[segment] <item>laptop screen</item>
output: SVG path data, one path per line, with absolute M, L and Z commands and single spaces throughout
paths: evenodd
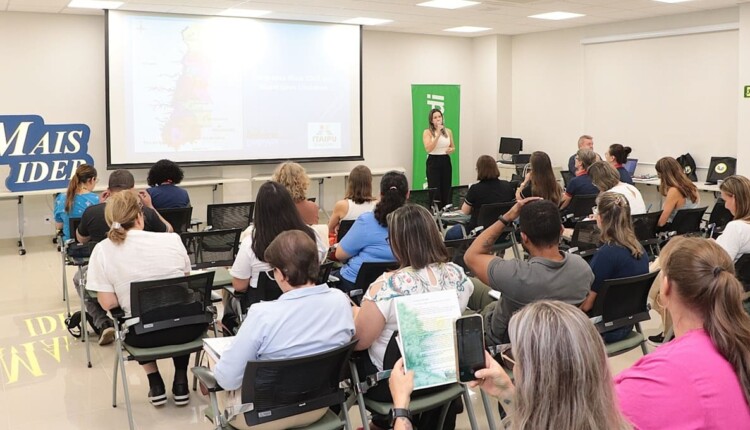
M 635 172 L 637 165 L 638 160 L 636 159 L 630 159 L 630 157 L 624 165 L 624 167 L 628 172 L 632 177 L 635 173 Z

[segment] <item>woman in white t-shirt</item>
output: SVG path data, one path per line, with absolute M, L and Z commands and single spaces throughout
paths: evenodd
M 105 210 L 105 219 L 110 228 L 107 239 L 97 244 L 90 257 L 86 288 L 97 292 L 97 300 L 106 311 L 118 307 L 124 311 L 126 320 L 131 316 L 130 285 L 135 282 L 173 278 L 187 275 L 190 271 L 190 261 L 179 235 L 172 233 L 157 233 L 144 231 L 144 216 L 138 195 L 128 190 L 116 193 L 108 198 Z M 201 336 L 206 330 L 207 324 L 195 324 L 141 334 L 129 331 L 124 340 L 129 345 L 146 348 L 187 343 Z M 182 406 L 189 403 L 187 368 L 190 354 L 173 358 L 175 369 L 172 391 L 175 404 Z M 149 400 L 154 406 L 164 405 L 167 399 L 165 386 L 155 361 L 139 362 L 147 374 L 150 389 L 148 394 Z
M 629 204 L 632 215 L 643 214 L 647 212 L 646 206 L 640 191 L 634 186 L 621 181 L 619 173 L 609 163 L 602 161 L 597 161 L 589 167 L 588 172 L 593 184 L 602 192 L 612 192 L 621 194 L 626 198 Z
M 720 187 L 722 199 L 725 201 L 725 206 L 735 218 L 725 226 L 722 233 L 716 240 L 721 247 L 727 252 L 735 263 L 743 254 L 750 253 L 750 180 L 744 176 L 734 175 L 726 178 Z
M 447 290 L 455 290 L 461 312 L 465 310 L 469 299 L 473 291 L 473 285 L 460 266 L 450 262 L 448 252 L 443 243 L 442 237 L 431 215 L 425 208 L 415 205 L 406 205 L 392 212 L 388 224 L 389 242 L 400 267 L 397 271 L 384 274 L 370 286 L 355 317 L 355 332 L 359 341 L 355 350 L 367 350 L 362 370 L 367 374 L 392 368 L 393 363 L 384 363 L 384 359 L 386 348 L 397 326 L 394 299 L 398 297 Z M 391 401 L 387 384 L 381 384 L 368 391 L 368 397 L 380 401 Z M 373 423 L 380 428 L 385 423 L 378 417 L 373 417 Z M 420 428 L 433 428 L 432 424 L 420 421 Z
M 341 220 L 355 220 L 363 213 L 373 211 L 377 200 L 372 194 L 372 175 L 370 169 L 364 165 L 358 165 L 352 169 L 349 175 L 346 194 L 343 200 L 338 201 L 335 205 L 328 223 L 328 230 L 335 238 Z

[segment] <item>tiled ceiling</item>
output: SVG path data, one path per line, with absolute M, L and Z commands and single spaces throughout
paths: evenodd
M 369 28 L 375 30 L 427 34 L 459 34 L 443 32 L 447 28 L 461 26 L 488 27 L 492 30 L 465 35 L 469 37 L 491 34 L 512 35 L 597 24 L 723 8 L 736 6 L 738 0 L 693 0 L 676 4 L 661 3 L 653 0 L 485 0 L 477 5 L 461 9 L 449 10 L 422 7 L 415 5 L 425 0 L 266 0 L 260 1 L 238 0 L 125 0 L 121 10 L 210 15 L 216 15 L 229 8 L 259 9 L 273 11 L 266 18 L 331 22 L 338 22 L 357 17 L 389 19 L 394 22 Z M 96 10 L 67 8 L 68 0 L 0 0 L 0 11 L 81 14 L 102 14 Z M 561 11 L 579 13 L 586 16 L 570 20 L 550 21 L 528 18 L 529 15 L 553 11 Z

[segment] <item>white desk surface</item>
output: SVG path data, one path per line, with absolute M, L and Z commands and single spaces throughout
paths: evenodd
M 310 179 L 325 179 L 337 177 L 346 177 L 350 175 L 351 171 L 328 172 L 324 172 L 316 173 L 308 172 L 307 174 Z M 398 171 L 402 173 L 406 171 L 403 167 L 396 167 L 390 168 L 371 169 L 372 176 L 379 176 L 384 174 L 390 171 Z M 272 179 L 272 175 L 259 175 L 252 178 L 253 181 L 269 181 Z
M 205 178 L 201 178 L 189 179 L 182 181 L 179 185 L 183 187 L 191 187 L 215 185 L 234 183 L 250 182 L 250 179 L 244 178 L 211 178 L 207 177 Z M 51 195 L 68 191 L 64 188 L 59 189 L 52 189 L 17 192 L 4 191 L 0 192 L 0 200 L 9 199 L 14 199 L 20 196 L 47 195 Z M 149 188 L 147 184 L 143 182 L 139 182 L 135 184 L 135 189 L 144 189 Z M 94 191 L 99 192 L 106 190 L 107 188 L 106 184 L 99 183 Z
M 696 186 L 699 191 L 712 192 L 717 193 L 721 191 L 719 185 L 709 185 L 704 182 L 693 182 Z M 657 178 L 645 179 L 635 178 L 634 176 L 633 180 L 635 184 L 640 184 L 652 186 L 657 186 L 660 184 L 660 180 Z

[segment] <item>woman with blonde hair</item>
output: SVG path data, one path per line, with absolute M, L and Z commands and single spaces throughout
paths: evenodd
M 335 234 L 338 230 L 339 225 L 341 220 L 355 220 L 362 214 L 366 212 L 372 212 L 377 201 L 372 194 L 372 175 L 370 169 L 364 165 L 358 165 L 352 169 L 348 177 L 346 193 L 343 200 L 338 201 L 335 205 L 328 223 L 329 232 Z
M 601 192 L 614 192 L 623 195 L 628 201 L 632 215 L 647 213 L 646 206 L 641 193 L 635 186 L 621 181 L 621 177 L 617 170 L 609 164 L 603 161 L 599 161 L 592 164 L 589 169 L 589 175 L 591 176 L 592 182 Z
M 672 222 L 677 211 L 684 209 L 690 209 L 698 207 L 699 201 L 699 196 L 697 188 L 690 180 L 679 163 L 672 157 L 663 157 L 656 162 L 655 169 L 660 179 L 659 191 L 665 199 L 662 206 L 663 212 L 658 222 L 658 227 L 665 227 L 665 231 L 669 229 L 666 225 Z
M 725 207 L 733 215 L 734 219 L 727 224 L 722 233 L 716 240 L 719 245 L 724 249 L 735 262 L 744 254 L 750 253 L 750 180 L 744 176 L 734 175 L 724 179 L 724 181 L 720 187 L 722 199 L 725 201 Z
M 593 207 L 594 218 L 601 233 L 602 245 L 591 260 L 590 265 L 595 278 L 590 292 L 584 302 L 580 305 L 581 309 L 587 312 L 593 308 L 597 296 L 605 280 L 642 275 L 648 273 L 649 267 L 648 256 L 635 235 L 628 201 L 622 194 L 611 192 L 606 192 L 599 195 L 597 199 L 597 206 Z M 606 343 L 616 342 L 626 337 L 633 329 L 633 325 L 603 334 Z
M 66 192 L 58 194 L 55 200 L 54 217 L 57 229 L 63 231 L 63 240 L 66 241 L 75 237 L 75 232 L 69 232 L 69 222 L 70 218 L 80 218 L 87 207 L 99 204 L 99 196 L 92 192 L 95 188 L 98 178 L 97 170 L 93 166 L 86 164 L 81 164 L 77 169 L 70 181 Z
M 107 238 L 96 245 L 90 258 L 86 288 L 97 292 L 97 298 L 104 311 L 119 307 L 124 311 L 126 319 L 131 317 L 130 285 L 134 282 L 173 278 L 188 275 L 191 268 L 190 261 L 179 235 L 172 233 L 157 233 L 144 231 L 144 217 L 140 200 L 137 194 L 129 189 L 112 194 L 108 199 L 105 208 L 105 219 L 110 228 Z M 130 330 L 124 340 L 129 345 L 146 348 L 187 343 L 201 336 L 206 330 L 207 324 L 195 324 L 153 332 L 138 334 Z M 175 404 L 182 406 L 189 403 L 189 395 L 187 373 L 189 354 L 173 358 L 175 369 L 172 391 Z M 147 374 L 150 389 L 148 395 L 151 404 L 157 406 L 165 404 L 167 398 L 165 386 L 155 361 L 139 362 Z
M 661 300 L 673 319 L 675 339 L 644 356 L 629 369 L 624 371 L 615 378 L 617 395 L 622 412 L 637 428 L 646 429 L 745 429 L 750 428 L 750 318 L 742 307 L 743 287 L 735 276 L 733 262 L 727 253 L 713 240 L 690 237 L 676 237 L 671 240 L 660 255 L 662 272 Z
M 559 301 L 541 300 L 528 305 L 515 314 L 510 320 L 509 331 L 515 363 L 513 370 L 515 377 L 515 385 L 503 369 L 490 355 L 486 353 L 486 368 L 475 372 L 476 380 L 468 384 L 473 387 L 478 386 L 487 393 L 496 397 L 508 414 L 511 429 L 604 430 L 627 429 L 631 428 L 618 409 L 605 349 L 600 336 L 585 314 L 574 306 Z
M 300 164 L 293 162 L 284 162 L 277 167 L 274 172 L 272 177 L 272 181 L 277 182 L 287 188 L 305 224 L 310 225 L 318 224 L 319 220 L 319 206 L 314 202 L 307 200 L 306 194 L 310 184 L 310 180 L 305 170 Z
M 562 191 L 560 186 L 555 177 L 549 156 L 545 152 L 537 151 L 530 156 L 530 170 L 516 192 L 516 200 L 521 200 L 528 197 L 540 197 L 546 200 L 549 200 L 559 206 L 562 198 Z

